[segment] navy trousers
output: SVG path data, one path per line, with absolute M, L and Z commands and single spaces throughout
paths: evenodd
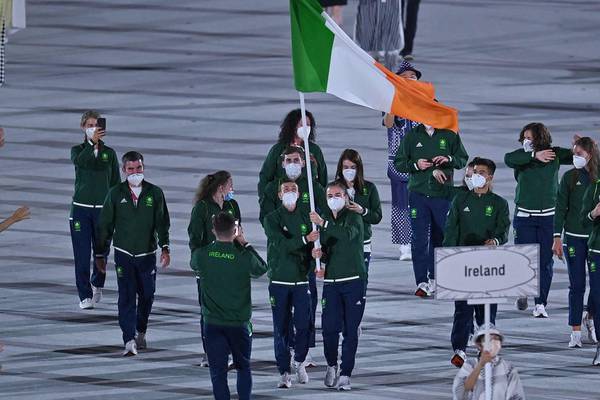
M 358 331 L 364 312 L 366 300 L 365 295 L 365 281 L 361 279 L 356 279 L 351 281 L 332 283 L 324 282 L 322 301 L 322 326 L 324 353 L 328 366 L 337 366 L 338 360 L 339 333 L 343 333 L 340 375 L 351 376 L 355 364 L 355 360 L 358 343 Z
M 133 257 L 116 250 L 114 255 L 118 287 L 118 314 L 119 324 L 123 333 L 123 338 L 124 344 L 133 339 L 136 332 L 146 333 L 150 313 L 152 308 L 154 298 L 156 278 L 156 255 L 152 254 L 140 257 Z
M 251 327 L 247 324 L 243 326 L 228 326 L 216 325 L 205 323 L 204 329 L 209 367 L 213 389 L 213 395 L 216 400 L 230 400 L 230 393 L 227 380 L 229 354 L 232 354 L 233 361 L 237 371 L 237 386 L 238 398 L 241 400 L 247 400 L 251 399 L 252 380 L 250 364 L 252 341 L 252 337 Z
M 546 307 L 553 275 L 553 255 L 552 251 L 554 227 L 553 224 L 554 216 L 541 216 L 519 217 L 514 216 L 513 224 L 515 231 L 515 244 L 531 244 L 538 243 L 540 246 L 540 296 L 535 298 L 535 304 L 542 304 Z
M 270 300 L 273 318 L 274 350 L 278 369 L 280 374 L 287 372 L 290 373 L 290 346 L 291 348 L 290 338 L 294 336 L 294 360 L 300 363 L 304 361 L 308 352 L 310 333 L 310 327 L 312 318 L 311 305 L 311 295 L 308 284 L 290 285 L 271 283 L 269 287 Z
M 569 326 L 580 326 L 582 322 L 582 316 L 584 309 L 584 298 L 586 286 L 586 268 L 588 257 L 588 251 L 587 238 L 581 238 L 565 235 L 565 239 L 563 247 L 563 251 L 567 262 L 569 279 Z M 594 315 L 593 303 L 589 294 L 587 304 L 587 308 L 590 315 Z
M 473 326 L 474 312 L 477 325 L 482 326 L 484 323 L 484 305 L 470 305 L 465 301 L 455 301 L 455 307 L 453 325 L 451 335 L 451 342 L 454 351 L 459 350 L 465 351 L 468 343 L 469 336 L 473 331 Z M 490 323 L 495 324 L 497 309 L 497 305 L 493 303 L 490 307 Z
M 204 326 L 204 321 L 202 311 L 202 294 L 201 283 L 200 278 L 196 277 L 197 288 L 198 292 L 198 301 L 200 308 L 200 326 L 202 342 L 202 346 L 203 348 L 204 354 L 207 354 L 206 349 L 205 339 Z
M 428 279 L 434 279 L 434 248 L 442 246 L 443 238 L 443 234 L 450 203 L 447 199 L 443 198 L 430 197 L 416 192 L 409 191 L 409 198 L 412 232 L 411 249 L 413 266 L 416 284 L 424 282 L 428 282 Z
M 600 253 L 591 252 L 588 264 L 588 268 L 590 289 L 590 296 L 591 304 L 590 304 L 594 311 L 593 313 L 593 317 L 595 328 L 596 336 L 600 338 L 600 312 L 595 312 L 600 310 L 600 273 L 598 269 L 600 266 Z
M 78 293 L 80 300 L 88 298 L 92 298 L 92 290 L 91 285 L 100 288 L 104 287 L 105 279 L 106 275 L 97 269 L 94 261 L 96 257 L 95 251 L 93 251 L 94 243 L 96 239 L 96 230 L 98 225 L 101 208 L 90 208 L 78 206 L 73 206 L 70 221 L 70 228 L 75 264 L 75 277 Z M 92 272 L 90 280 L 90 266 L 92 266 Z M 108 254 L 108 250 L 105 256 L 105 261 Z

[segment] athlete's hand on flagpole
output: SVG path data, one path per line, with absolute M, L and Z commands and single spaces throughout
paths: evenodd
M 319 214 L 313 211 L 309 214 L 311 222 L 321 227 L 323 226 L 324 222 L 323 218 L 320 217 Z

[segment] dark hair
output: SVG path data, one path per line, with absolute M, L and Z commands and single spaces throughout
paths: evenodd
M 217 235 L 229 235 L 233 234 L 233 231 L 235 227 L 235 218 L 227 212 L 220 211 L 217 215 L 213 216 L 213 227 Z
M 592 138 L 588 137 L 581 137 L 575 141 L 574 146 L 580 146 L 583 150 L 589 154 L 590 158 L 586 166 L 589 174 L 591 183 L 595 183 L 598 178 L 598 169 L 600 166 L 600 152 L 597 144 Z
M 96 119 L 101 118 L 101 114 L 97 111 L 93 110 L 87 110 L 82 114 L 80 122 L 80 126 L 84 126 L 88 119 L 92 118 Z
M 550 148 L 552 143 L 552 139 L 549 130 L 543 123 L 535 122 L 527 124 L 523 127 L 519 135 L 519 142 L 524 142 L 524 136 L 526 131 L 531 131 L 533 139 L 533 143 L 532 144 L 534 151 L 538 151 L 545 150 Z
M 231 174 L 227 171 L 222 170 L 206 176 L 201 180 L 196 193 L 194 203 L 205 199 L 214 195 L 219 187 L 223 185 L 231 178 Z
M 124 167 L 127 162 L 134 162 L 140 160 L 143 164 L 144 159 L 142 154 L 136 151 L 128 151 L 130 152 L 126 152 L 122 157 L 122 162 Z
M 288 145 L 292 143 L 297 134 L 296 134 L 298 122 L 301 121 L 301 109 L 294 109 L 288 113 L 282 122 L 280 126 L 280 131 L 278 141 L 281 144 Z M 315 142 L 316 134 L 316 123 L 312 113 L 306 110 L 306 115 L 310 123 L 311 128 L 311 132 L 309 136 L 309 141 Z
M 294 154 L 295 153 L 299 153 L 302 159 L 304 159 L 305 155 L 304 150 L 302 147 L 294 145 L 288 145 L 284 150 L 281 155 L 281 159 L 283 160 L 284 159 L 286 155 Z
M 281 192 L 284 184 L 294 184 L 297 188 L 298 186 L 297 182 L 293 181 L 289 179 L 284 179 L 279 182 L 278 192 Z
M 473 167 L 477 165 L 481 165 L 486 167 L 491 175 L 494 175 L 496 168 L 496 164 L 492 160 L 484 158 L 476 157 L 475 157 L 472 162 L 473 163 Z
M 363 188 L 365 184 L 364 178 L 364 174 L 363 163 L 360 154 L 356 150 L 352 149 L 345 149 L 342 153 L 339 159 L 335 176 L 335 180 L 339 180 L 344 182 L 344 186 L 346 186 L 345 179 L 342 172 L 343 170 L 343 161 L 348 160 L 355 164 L 356 164 L 356 177 L 354 182 L 354 186 L 356 189 L 356 193 L 359 193 Z
M 338 187 L 346 191 L 348 187 L 347 186 L 344 180 L 340 180 L 338 179 L 333 181 L 332 181 L 327 184 L 325 189 L 326 191 L 330 188 L 334 187 Z

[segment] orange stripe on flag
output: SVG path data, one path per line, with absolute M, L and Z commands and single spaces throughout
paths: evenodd
M 435 96 L 435 91 L 434 87 L 431 83 L 416 81 L 400 77 L 389 70 L 380 63 L 375 62 L 375 66 L 382 71 L 393 85 L 395 89 L 394 97 L 392 103 L 390 113 L 403 118 L 426 124 L 439 129 L 449 129 L 456 133 L 458 132 L 458 110 L 444 105 L 434 100 Z

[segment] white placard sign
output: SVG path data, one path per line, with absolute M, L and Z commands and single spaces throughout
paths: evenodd
M 435 249 L 435 267 L 436 287 L 435 298 L 439 300 L 461 300 L 535 296 L 539 296 L 539 244 L 527 244 L 526 245 L 484 246 L 443 247 Z

